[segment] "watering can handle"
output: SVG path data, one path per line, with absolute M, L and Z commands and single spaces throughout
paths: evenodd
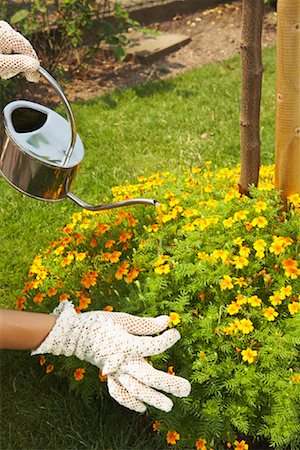
M 66 165 L 69 161 L 72 154 L 73 150 L 76 140 L 76 126 L 73 112 L 69 103 L 66 97 L 61 88 L 54 78 L 43 68 L 39 66 L 38 71 L 52 86 L 55 90 L 62 101 L 64 105 L 66 110 L 67 116 L 71 129 L 71 139 L 63 160 L 62 161 L 62 166 Z

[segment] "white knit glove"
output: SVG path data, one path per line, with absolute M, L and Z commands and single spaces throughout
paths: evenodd
M 190 385 L 188 381 L 182 378 L 167 374 L 155 369 L 143 358 L 161 353 L 175 344 L 180 338 L 179 331 L 171 329 L 158 336 L 150 336 L 166 329 L 168 325 L 169 316 L 160 316 L 156 318 L 140 318 L 124 313 L 115 313 L 99 311 L 77 314 L 72 303 L 64 300 L 52 313 L 59 316 L 52 330 L 39 347 L 33 351 L 32 355 L 49 353 L 68 356 L 74 355 L 102 369 L 102 375 L 108 375 L 108 387 L 110 395 L 122 405 L 139 412 L 144 412 L 146 408 L 143 401 L 165 411 L 170 411 L 173 404 L 170 399 L 152 388 L 156 388 L 180 397 L 188 396 L 190 390 Z
M 0 78 L 5 79 L 11 78 L 20 73 L 23 73 L 28 81 L 38 82 L 39 78 L 38 72 L 36 72 L 40 64 L 36 53 L 28 40 L 19 33 L 14 30 L 6 21 L 0 21 Z

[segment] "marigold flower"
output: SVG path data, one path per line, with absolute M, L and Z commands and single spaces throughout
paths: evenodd
M 249 448 L 248 444 L 243 440 L 239 442 L 237 441 L 234 442 L 235 448 L 234 450 L 248 450 Z
M 292 377 L 292 381 L 295 382 L 299 382 L 300 380 L 300 375 L 296 375 Z
M 279 314 L 273 307 L 269 307 L 267 308 L 263 308 L 264 317 L 269 321 L 274 321 L 275 319 Z
M 54 369 L 54 365 L 52 364 L 48 364 L 50 365 L 47 365 L 46 369 L 46 373 L 51 373 Z
M 244 278 L 244 277 L 235 278 L 234 276 L 233 280 L 234 278 L 234 284 L 238 285 L 240 287 L 246 286 L 248 285 Z
M 300 269 L 298 269 L 298 262 L 290 258 L 282 262 L 282 265 L 285 271 L 285 274 L 286 276 L 291 278 L 292 279 L 296 279 L 300 273 Z
M 155 267 L 154 272 L 158 274 L 168 274 L 170 271 L 170 266 L 169 264 L 165 264 L 157 267 Z
M 157 267 L 164 264 L 166 262 L 171 258 L 167 255 L 161 255 L 156 261 L 153 265 L 153 267 Z
M 128 240 L 132 238 L 132 231 L 130 230 L 123 230 L 119 238 L 118 243 L 124 243 Z
M 256 350 L 252 350 L 251 348 L 247 348 L 246 350 L 242 350 L 241 353 L 244 361 L 249 363 L 250 364 L 254 363 L 255 359 L 256 358 L 258 353 L 257 352 Z
M 105 382 L 107 379 L 107 375 L 103 375 L 101 368 L 99 371 L 99 378 L 101 382 Z
M 43 300 L 46 295 L 41 293 L 39 293 L 33 298 L 33 302 L 37 304 L 43 303 L 42 302 Z
M 152 232 L 157 232 L 159 230 L 159 226 L 158 224 L 155 224 L 151 225 L 151 226 L 147 228 L 147 230 L 149 233 Z
M 292 294 L 292 286 L 288 285 L 284 287 L 281 287 L 279 292 L 280 298 L 284 299 Z
M 39 363 L 41 366 L 45 365 L 46 361 L 46 359 L 44 355 L 41 355 L 39 359 Z
M 289 202 L 294 205 L 295 208 L 300 208 L 300 195 L 298 194 L 293 194 L 288 197 Z
M 26 297 L 24 296 L 20 296 L 16 301 L 17 309 L 19 310 L 23 310 L 24 308 L 24 303 L 28 302 L 27 301 Z
M 237 314 L 240 311 L 241 307 L 237 302 L 231 302 L 231 304 L 227 306 L 227 310 L 228 314 L 233 315 Z
M 47 294 L 49 298 L 50 297 L 55 296 L 57 294 L 58 290 L 58 289 L 52 287 L 52 288 L 49 289 Z
M 236 221 L 241 221 L 246 219 L 248 214 L 249 214 L 249 211 L 245 210 L 241 210 L 237 212 L 234 215 L 235 222 Z
M 266 202 L 262 201 L 258 201 L 254 207 L 254 208 L 257 213 L 261 213 L 261 212 L 266 210 L 267 209 L 267 205 Z
M 224 219 L 223 222 L 222 222 L 226 229 L 227 228 L 231 228 L 235 222 L 234 218 L 232 217 L 226 219 Z
M 267 219 L 263 216 L 258 216 L 252 220 L 251 225 L 254 227 L 262 228 L 266 227 L 268 223 Z
M 87 257 L 88 253 L 86 252 L 80 252 L 76 254 L 76 258 L 75 256 L 76 261 L 81 261 L 85 259 Z
M 220 286 L 221 290 L 229 290 L 234 288 L 232 281 L 232 278 L 228 275 L 224 275 L 222 280 L 220 282 Z
M 166 440 L 167 440 L 168 443 L 172 445 L 176 445 L 176 441 L 180 440 L 180 434 L 175 431 L 168 431 Z
M 70 295 L 66 293 L 64 293 L 60 295 L 59 300 L 62 301 L 66 300 L 70 298 Z
M 274 292 L 274 294 L 269 297 L 269 299 L 272 305 L 275 306 L 279 305 L 281 304 L 283 299 L 282 298 L 278 292 Z
M 248 265 L 249 263 L 248 259 L 242 256 L 234 256 L 234 257 L 231 263 L 238 269 L 241 269 Z
M 123 277 L 124 276 L 128 274 L 130 265 L 128 262 L 123 262 L 120 266 L 115 274 L 115 278 L 119 280 L 121 280 Z
M 256 251 L 256 255 L 255 256 L 261 259 L 264 258 L 265 254 L 265 249 L 267 245 L 266 241 L 262 239 L 261 239 L 254 241 L 253 247 Z
M 205 444 L 206 444 L 206 440 L 201 438 L 197 440 L 195 445 L 197 450 L 207 450 L 207 448 Z
M 251 320 L 243 318 L 244 319 L 241 319 L 238 326 L 239 326 L 239 330 L 242 331 L 243 334 L 248 334 L 254 330 L 253 324 Z
M 175 312 L 171 312 L 169 316 L 169 325 L 173 325 L 175 326 L 179 324 L 181 320 L 181 318 L 179 314 Z
M 130 283 L 136 278 L 139 276 L 140 269 L 136 267 L 137 268 L 132 269 L 128 274 L 126 277 L 126 281 L 129 283 Z
M 173 369 L 174 369 L 174 366 L 168 366 L 167 373 L 171 375 L 175 375 L 175 373 Z
M 84 378 L 84 374 L 86 370 L 87 369 L 82 368 L 78 368 L 74 373 L 74 375 L 75 381 L 79 381 L 83 379 Z
M 82 297 L 79 304 L 79 310 L 86 309 L 87 309 L 90 303 L 91 303 L 91 299 L 85 296 L 82 296 Z
M 240 237 L 238 237 L 234 239 L 233 243 L 236 245 L 242 246 L 244 239 Z
M 288 308 L 291 315 L 293 315 L 300 311 L 300 303 L 298 302 L 293 301 L 293 302 L 288 305 Z
M 259 307 L 261 305 L 262 301 L 257 295 L 253 295 L 248 298 L 248 303 L 253 307 Z
M 158 431 L 158 430 L 160 426 L 160 422 L 159 421 L 155 421 L 152 426 L 153 430 L 154 431 Z

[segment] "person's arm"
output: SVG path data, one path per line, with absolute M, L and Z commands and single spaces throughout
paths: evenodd
M 55 324 L 57 317 L 49 314 L 25 312 L 21 311 L 7 310 L 0 310 L 0 349 L 27 350 L 36 349 L 45 339 Z

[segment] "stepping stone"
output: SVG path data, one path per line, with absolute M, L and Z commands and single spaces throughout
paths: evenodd
M 130 40 L 130 42 L 126 49 L 128 57 L 134 57 L 141 63 L 148 63 L 177 50 L 184 45 L 188 44 L 191 39 L 189 36 L 180 34 L 168 33 L 160 33 L 156 35 L 147 34 L 142 32 L 132 32 L 127 34 L 127 36 Z

